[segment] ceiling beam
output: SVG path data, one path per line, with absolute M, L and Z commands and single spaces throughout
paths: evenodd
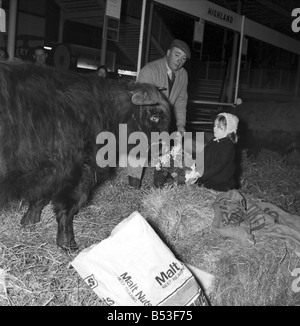
M 209 1 L 201 0 L 203 1 L 185 0 L 156 0 L 154 1 L 161 4 L 198 17 L 213 23 L 232 30 L 240 32 L 241 30 L 241 26 L 242 16 L 228 10 Z M 259 23 L 245 17 L 244 34 L 275 46 L 300 55 L 300 42 L 290 37 Z
M 79 12 L 80 11 L 74 12 L 68 12 L 64 14 L 64 18 L 67 19 L 77 19 L 82 18 L 82 19 L 86 18 L 97 17 L 102 17 L 102 11 L 97 9 L 98 10 L 94 9 L 96 10 L 87 11 L 83 11 Z
M 268 0 L 256 0 L 256 2 L 260 4 L 269 9 L 270 9 L 275 12 L 278 13 L 283 16 L 290 17 L 291 15 L 291 13 L 289 11 L 282 7 Z

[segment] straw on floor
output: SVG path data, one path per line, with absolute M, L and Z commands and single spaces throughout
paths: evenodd
M 211 205 L 218 193 L 203 188 L 180 186 L 174 185 L 171 179 L 163 189 L 155 189 L 152 185 L 152 170 L 147 168 L 143 181 L 142 189 L 134 190 L 128 187 L 126 170 L 119 169 L 116 175 L 96 191 L 89 204 L 80 211 L 74 220 L 74 231 L 81 250 L 106 238 L 117 224 L 136 210 L 140 211 L 179 259 L 215 275 L 216 279 L 210 298 L 212 305 L 300 305 L 300 293 L 295 291 L 296 277 L 291 274 L 296 268 L 300 268 L 299 254 L 290 243 L 279 239 L 267 238 L 262 232 L 256 236 L 257 244 L 252 248 L 242 248 L 238 243 L 220 238 L 211 228 L 213 213 Z M 0 211 L 0 306 L 43 306 L 47 305 L 64 306 L 102 306 L 101 301 L 69 265 L 77 253 L 66 253 L 55 245 L 57 226 L 51 206 L 47 205 L 42 214 L 41 223 L 23 229 L 20 225 L 20 220 L 26 209 L 26 202 L 13 202 L 9 207 Z M 276 153 L 264 152 L 261 157 L 253 158 L 243 157 L 242 191 L 246 194 L 268 201 L 294 214 L 300 215 L 300 167 L 287 161 Z

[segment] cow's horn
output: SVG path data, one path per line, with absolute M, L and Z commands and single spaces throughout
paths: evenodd
M 156 86 L 157 90 L 162 91 L 164 91 L 168 89 L 165 87 L 157 87 Z

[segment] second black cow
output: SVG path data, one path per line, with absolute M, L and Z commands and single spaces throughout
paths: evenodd
M 148 135 L 153 131 L 167 131 L 170 120 L 170 113 L 168 104 L 159 91 L 152 85 L 101 79 L 93 74 L 86 75 L 69 72 L 61 72 L 49 67 L 39 67 L 35 65 L 22 63 L 0 63 L 0 195 L 1 205 L 15 199 L 25 199 L 28 203 L 28 209 L 20 222 L 25 226 L 39 221 L 43 207 L 51 201 L 55 212 L 58 225 L 57 238 L 57 245 L 63 248 L 77 248 L 73 230 L 73 217 L 86 201 L 94 183 L 94 172 L 99 168 L 96 163 L 96 154 L 98 150 L 96 139 L 99 132 L 108 131 L 118 136 L 119 124 L 127 124 L 128 132 L 142 131 Z

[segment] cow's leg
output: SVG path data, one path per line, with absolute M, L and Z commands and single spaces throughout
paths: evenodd
M 65 189 L 55 196 L 52 200 L 52 202 L 58 225 L 57 238 L 57 245 L 64 249 L 76 250 L 78 247 L 75 241 L 73 226 L 73 220 L 74 216 L 78 211 L 87 201 L 90 193 L 95 184 L 95 175 L 91 168 L 86 165 L 78 184 L 75 188 L 71 189 Z
M 41 200 L 37 200 L 29 202 L 29 206 L 27 211 L 22 218 L 21 223 L 22 226 L 25 226 L 34 224 L 39 222 L 40 220 L 41 213 L 44 207 L 45 206 L 46 206 L 49 201 L 48 201 L 44 199 L 39 199 Z
M 57 212 L 56 213 L 56 219 L 58 224 L 57 237 L 57 244 L 60 248 L 74 250 L 78 249 L 78 247 L 75 241 L 75 239 L 73 227 L 73 220 L 75 213 L 73 209 L 69 210 L 68 209 L 64 209 Z M 55 210 L 56 212 L 57 210 L 57 206 Z

